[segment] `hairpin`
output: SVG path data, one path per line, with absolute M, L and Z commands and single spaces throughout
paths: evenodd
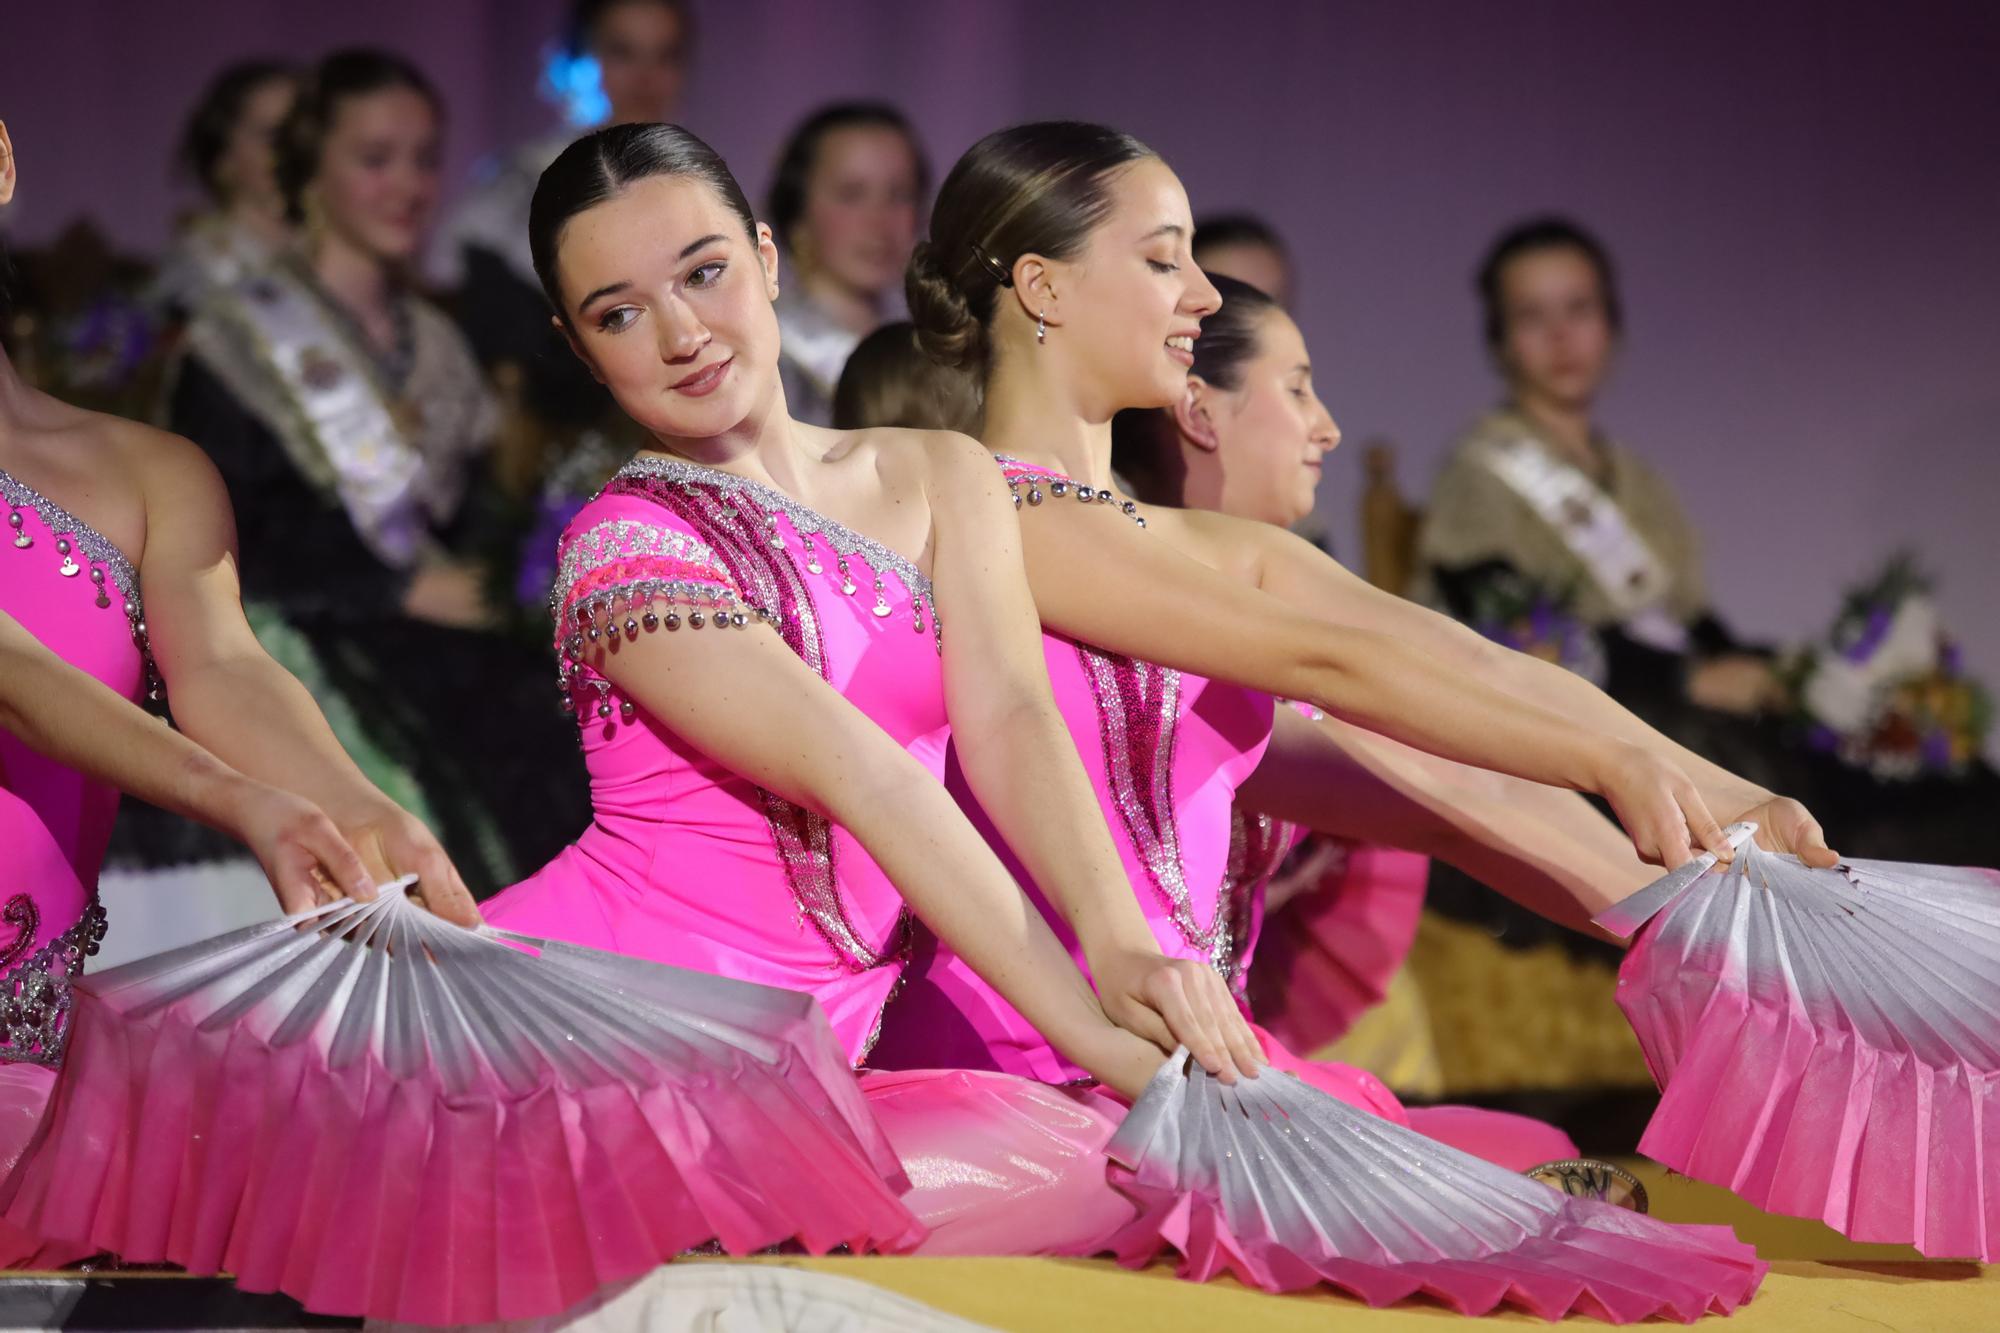
M 979 244 L 975 242 L 970 247 L 973 255 L 984 269 L 989 273 L 1000 286 L 1011 288 L 1014 284 L 1009 270 L 995 259 Z

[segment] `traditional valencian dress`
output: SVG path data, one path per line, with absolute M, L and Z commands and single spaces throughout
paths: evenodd
M 351 754 L 388 794 L 436 826 L 475 890 L 495 888 L 573 834 L 585 816 L 558 776 L 574 769 L 573 747 L 550 709 L 536 652 L 503 636 L 422 622 L 401 611 L 403 592 L 421 564 L 465 544 L 466 495 L 497 425 L 497 410 L 462 339 L 440 311 L 412 295 L 399 298 L 396 346 L 378 352 L 299 262 L 271 265 L 214 294 L 192 324 L 171 399 L 171 426 L 203 447 L 219 468 L 235 502 L 245 606 L 266 647 L 310 687 Z

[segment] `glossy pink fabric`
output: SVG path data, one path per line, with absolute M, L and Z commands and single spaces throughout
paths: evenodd
M 26 484 L 0 470 L 0 511 L 11 523 L 0 531 L 0 608 L 71 665 L 94 676 L 122 696 L 138 700 L 143 684 L 143 659 L 123 607 L 128 596 L 137 598 L 137 587 L 121 588 L 127 569 L 90 558 L 91 547 L 108 552 L 111 546 L 84 522 L 50 502 L 32 503 Z M 12 735 L 0 730 L 0 783 L 26 800 L 65 855 L 76 877 L 87 885 L 95 884 L 120 797 L 116 790 L 31 751 Z M 58 542 L 71 542 L 70 560 L 78 572 L 66 576 Z M 99 586 L 104 587 L 106 606 L 97 606 Z M 75 918 L 54 922 L 58 934 Z M 102 586 L 93 581 L 92 570 L 104 574 Z M 10 526 L 16 514 L 21 526 Z
M 0 608 L 59 656 L 126 697 L 137 701 L 145 681 L 145 659 L 125 608 L 128 597 L 137 605 L 136 576 L 122 554 L 80 519 L 5 471 L 0 471 L 0 511 L 8 522 L 0 531 Z M 0 900 L 31 900 L 35 925 L 25 932 L 14 919 L 0 927 L 0 988 L 11 994 L 12 974 L 24 960 L 75 926 L 89 908 L 119 799 L 119 791 L 36 753 L 0 729 Z M 42 1119 L 58 1071 L 40 1065 L 8 1062 L 0 1055 L 0 1169 L 11 1171 Z M 59 1266 L 92 1252 L 86 1246 L 49 1242 L 0 1221 L 0 1268 Z
M 616 690 L 603 694 L 612 716 L 600 720 L 590 708 L 600 696 L 586 688 L 580 727 L 595 809 L 589 829 L 536 874 L 484 904 L 487 920 L 510 929 L 810 993 L 820 1000 L 849 1059 L 858 1063 L 868 1048 L 899 972 L 904 903 L 880 869 L 844 829 L 833 829 L 832 860 L 844 909 L 862 943 L 886 961 L 868 968 L 830 945 L 803 917 L 755 784 L 735 775 L 643 712 L 625 722 Z M 809 554 L 792 517 L 763 489 L 731 491 L 744 506 L 765 505 L 787 558 L 811 595 L 797 613 L 817 620 L 828 681 L 940 776 L 946 739 L 941 665 L 934 634 L 913 632 L 915 596 L 893 572 L 883 582 L 887 616 L 874 615 L 873 570 L 858 556 L 847 557 L 854 593 L 845 593 L 836 557 L 821 539 Z M 614 485 L 572 520 L 566 540 L 605 522 L 628 521 L 696 536 L 696 525 L 638 490 Z M 728 655 L 738 634 L 771 632 L 766 626 L 683 628 L 662 633 L 703 636 L 698 649 Z M 741 574 L 719 565 L 713 579 L 734 588 Z M 760 719 L 745 716 L 733 724 L 754 728 Z
M 1311 885 L 1265 916 L 1247 989 L 1256 1014 L 1280 1040 L 1299 1049 L 1314 1050 L 1342 1036 L 1368 1010 L 1383 1001 L 1390 982 L 1409 954 L 1422 913 L 1430 858 L 1388 847 L 1341 839 L 1329 850 L 1335 858 Z
M 1232 976 L 1247 968 L 1258 945 L 1262 884 L 1269 866 L 1244 867 L 1233 816 L 1236 791 L 1255 769 L 1272 735 L 1272 697 L 1229 683 L 1149 667 L 1147 698 L 1122 697 L 1124 716 L 1114 713 L 1103 684 L 1102 653 L 1093 674 L 1092 651 L 1057 635 L 1044 635 L 1044 650 L 1056 701 L 1074 739 L 1154 937 L 1168 956 L 1210 959 Z M 998 1070 L 1053 1083 L 1079 1083 L 1088 1075 L 1061 1057 L 1034 1028 L 960 958 L 921 930 L 905 987 L 890 1010 L 871 1063 L 885 1069 L 961 1068 Z M 1523 1117 L 1455 1107 L 1449 1115 L 1425 1117 L 1448 1143 L 1502 1163 L 1530 1165 L 1576 1154 L 1575 1144 L 1557 1129 Z M 1341 1062 L 1301 1060 L 1267 1031 L 1263 1040 L 1274 1064 L 1298 1073 L 1326 1093 L 1404 1125 L 1413 1123 L 1399 1099 L 1372 1073 Z M 1148 835 L 1112 775 L 1121 747 L 1133 751 L 1149 725 L 1170 739 L 1160 753 L 1142 752 L 1149 763 L 1163 766 L 1162 800 L 1150 816 L 1173 825 L 1160 836 Z M 1240 920 L 1239 943 L 1221 957 L 1205 952 L 1174 922 L 1174 905 L 1160 885 L 1177 872 L 1197 924 L 1205 926 L 1227 911 Z M 1344 909 L 1413 911 L 1407 882 L 1386 878 L 1357 884 Z M 1024 886 L 1033 883 L 972 795 L 955 761 L 947 772 L 950 788 Z M 1040 521 L 1125 522 L 1125 516 L 1051 496 L 1046 502 L 1060 510 Z M 1036 904 L 1082 968 L 1083 950 L 1044 894 L 1034 892 Z M 1055 474 L 1008 463 L 1009 478 L 1053 479 Z M 1178 868 L 1161 866 L 1163 842 L 1178 851 Z M 1171 697 L 1175 711 L 1169 728 L 1159 712 Z M 1167 675 L 1178 678 L 1171 695 L 1158 684 Z M 1342 899 L 1328 899 L 1340 919 Z

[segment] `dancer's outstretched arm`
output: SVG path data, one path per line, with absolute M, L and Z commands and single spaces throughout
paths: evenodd
M 414 872 L 425 906 L 442 917 L 470 926 L 480 919 L 469 892 L 432 832 L 373 785 L 345 753 L 307 690 L 263 651 L 243 615 L 236 564 L 234 519 L 228 494 L 207 456 L 181 437 L 155 431 L 149 448 L 137 452 L 146 506 L 146 539 L 139 563 L 153 647 L 176 722 L 186 734 L 232 766 L 253 777 L 306 797 L 328 813 L 379 882 Z
M 1019 527 L 1006 484 L 984 448 L 965 436 L 927 432 L 919 437 L 933 515 L 935 596 L 951 622 L 944 636 L 944 680 L 956 751 L 971 789 L 1034 881 L 1050 898 L 1081 942 L 1100 999 L 1115 1021 L 1164 1046 L 1171 1026 L 1203 1033 L 1205 1045 L 1221 1045 L 1240 1069 L 1253 1072 L 1262 1058 L 1257 1042 L 1218 972 L 1202 963 L 1181 960 L 1161 974 L 1162 952 L 1144 918 L 1070 731 L 1052 695 L 1040 623 L 1021 560 Z M 1148 985 L 1168 988 L 1157 1000 L 1147 998 Z
M 1103 509 L 1046 505 L 1021 524 L 1031 586 L 1044 625 L 1109 650 L 1310 702 L 1343 719 L 1445 758 L 1559 787 L 1597 792 L 1612 805 L 1642 858 L 1672 869 L 1691 858 L 1690 843 L 1727 859 L 1728 842 L 1694 784 L 1677 765 L 1630 741 L 1594 730 L 1448 667 L 1432 655 L 1389 634 L 1339 624 L 1304 612 L 1184 554 L 1168 541 Z
M 1331 717 L 1312 720 L 1281 706 L 1266 757 L 1238 793 L 1246 806 L 1317 831 L 1421 852 L 1455 866 L 1532 911 L 1581 932 L 1602 935 L 1590 923 L 1593 915 L 1657 878 L 1657 870 L 1641 862 L 1620 830 L 1577 794 L 1446 761 Z
M 664 632 L 591 646 L 585 660 L 639 707 L 699 751 L 750 781 L 847 829 L 878 863 L 918 916 L 1069 1058 L 1123 1094 L 1136 1095 L 1158 1067 L 1162 1048 L 1121 1029 L 1106 1016 L 1087 980 L 942 784 L 919 762 L 805 663 L 770 628 L 757 623 L 746 629 Z M 1226 1067 L 1226 1053 L 1211 1047 L 1203 1063 L 1214 1070 Z
M 171 812 L 203 823 L 244 843 L 258 859 L 286 912 L 303 910 L 340 893 L 372 898 L 375 887 L 364 864 L 326 815 L 306 800 L 245 776 L 84 672 L 65 662 L 8 615 L 0 611 L 0 727 L 38 753 Z
M 1335 622 L 1394 635 L 1514 696 L 1564 716 L 1595 731 L 1626 740 L 1682 768 L 1694 780 L 1711 808 L 1733 821 L 1746 818 L 1759 822 L 1759 842 L 1769 850 L 1796 852 L 1810 865 L 1831 866 L 1836 860 L 1818 823 L 1802 805 L 1740 778 L 1656 731 L 1587 681 L 1553 663 L 1503 647 L 1442 614 L 1373 587 L 1302 538 L 1277 527 L 1217 513 L 1192 511 L 1175 515 L 1195 541 L 1245 563 L 1247 574 L 1259 587 L 1296 608 Z

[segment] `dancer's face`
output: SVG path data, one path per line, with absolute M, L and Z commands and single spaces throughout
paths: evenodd
M 279 127 L 292 105 L 296 94 L 295 82 L 288 77 L 275 77 L 255 86 L 245 98 L 214 172 L 219 203 L 226 208 L 245 207 L 273 214 L 283 213 L 283 201 L 276 176 L 274 146 Z
M 611 124 L 670 121 L 680 101 L 686 70 L 686 34 L 684 17 L 677 8 L 654 0 L 627 0 L 604 9 L 591 30 L 590 49 L 599 64 L 600 82 L 611 107 Z
M 319 168 L 308 190 L 329 229 L 354 246 L 386 262 L 404 262 L 417 255 L 439 199 L 440 124 L 436 112 L 425 96 L 407 88 L 390 88 L 343 99 L 336 105 L 321 153 Z
M 904 134 L 888 126 L 851 126 L 830 131 L 821 137 L 808 178 L 804 210 L 792 239 L 796 260 L 821 272 L 847 290 L 874 299 L 900 283 L 917 237 L 919 174 L 915 148 Z
M 690 177 L 656 176 L 641 180 L 569 220 L 559 235 L 556 264 L 572 345 L 629 416 L 657 437 L 691 439 L 719 436 L 765 408 L 775 391 L 780 337 L 771 303 L 776 294 L 777 254 L 767 227 L 759 223 L 753 241 L 741 220 L 709 184 Z
M 1498 278 L 1504 333 L 1498 359 L 1516 393 L 1573 409 L 1587 408 L 1594 399 L 1608 371 L 1615 343 L 1602 287 L 1596 269 L 1584 252 L 1568 247 L 1526 252 L 1506 263 Z
M 1159 407 L 1177 402 L 1184 393 L 1202 318 L 1219 308 L 1220 296 L 1191 258 L 1192 218 L 1186 194 L 1174 173 L 1162 161 L 1149 157 L 1120 170 L 1106 186 L 1112 207 L 1072 261 L 1047 261 L 1049 328 L 1046 346 L 1027 348 L 1029 354 L 1066 356 L 1074 378 L 1102 408 Z M 1034 284 L 1018 294 L 1031 324 L 1042 302 Z
M 1225 507 L 1233 514 L 1287 527 L 1305 516 L 1314 506 L 1323 457 L 1340 443 L 1340 430 L 1314 390 L 1311 366 L 1302 334 L 1288 314 L 1274 308 L 1261 316 L 1256 355 L 1242 365 L 1239 385 L 1231 391 L 1192 387 L 1210 424 L 1222 473 Z

